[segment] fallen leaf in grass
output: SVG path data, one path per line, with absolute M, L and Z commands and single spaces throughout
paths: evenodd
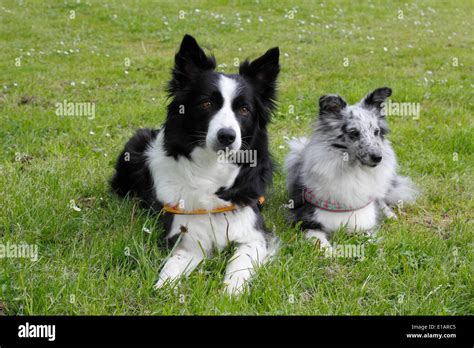
M 307 290 L 306 290 L 300 294 L 301 302 L 306 302 L 310 301 L 313 297 L 313 295 Z
M 19 102 L 18 101 L 18 105 L 32 104 L 33 102 L 33 105 L 36 99 L 34 96 L 22 96 Z
M 74 200 L 70 200 L 70 208 L 78 212 L 80 212 L 82 209 L 77 206 Z
M 78 200 L 78 204 L 82 205 L 81 206 L 89 208 L 93 206 L 96 200 L 96 197 L 89 197 L 85 198 L 79 198 Z
M 30 163 L 30 161 L 34 158 L 30 155 L 26 154 L 16 154 L 15 157 L 15 161 L 17 162 L 26 163 Z

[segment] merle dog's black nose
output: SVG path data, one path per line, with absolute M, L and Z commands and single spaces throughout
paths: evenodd
M 381 156 L 377 154 L 372 154 L 371 153 L 370 158 L 374 163 L 380 163 L 382 159 L 382 156 Z
M 231 128 L 223 128 L 218 131 L 217 136 L 219 143 L 223 145 L 224 146 L 228 146 L 232 144 L 235 140 L 236 136 L 236 132 Z

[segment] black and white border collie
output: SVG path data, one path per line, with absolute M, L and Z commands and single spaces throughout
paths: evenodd
M 227 266 L 225 277 L 225 290 L 230 294 L 240 293 L 244 290 L 256 266 L 263 264 L 276 249 L 276 237 L 266 229 L 256 201 L 264 194 L 272 178 L 272 162 L 268 148 L 267 124 L 275 106 L 276 82 L 279 71 L 279 48 L 272 48 L 253 62 L 245 61 L 240 65 L 239 74 L 230 75 L 215 71 L 216 63 L 214 57 L 206 55 L 192 36 L 185 35 L 175 59 L 175 63 L 168 89 L 171 100 L 168 108 L 167 117 L 161 129 L 140 129 L 128 142 L 116 165 L 116 171 L 111 182 L 112 189 L 121 196 L 131 195 L 137 197 L 154 211 L 160 212 L 164 206 L 179 207 L 185 214 L 164 213 L 160 215 L 165 227 L 167 239 L 180 235 L 178 242 L 162 269 L 155 287 L 160 288 L 177 280 L 193 271 L 203 259 L 210 256 L 215 249 L 221 250 L 231 243 L 235 244 L 235 252 Z M 255 163 L 229 161 L 222 158 L 222 154 L 232 154 L 236 152 L 253 151 L 257 158 Z M 207 212 L 232 205 L 237 206 L 234 211 L 193 215 L 196 210 Z
M 390 142 L 387 138 L 388 126 L 383 108 L 385 100 L 392 94 L 391 88 L 378 88 L 354 105 L 349 105 L 338 95 L 324 95 L 319 99 L 320 112 L 312 138 L 300 138 L 290 141 L 290 153 L 286 156 L 287 184 L 290 198 L 293 202 L 292 217 L 294 223 L 301 222 L 301 228 L 306 231 L 306 237 L 319 239 L 322 247 L 331 248 L 328 238 L 332 232 L 344 226 L 350 231 L 357 230 L 371 232 L 377 225 L 381 211 L 390 218 L 396 217 L 390 206 L 414 202 L 417 192 L 410 180 L 397 174 L 397 161 Z

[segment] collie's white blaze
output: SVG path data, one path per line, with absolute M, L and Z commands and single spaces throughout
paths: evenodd
M 233 144 L 228 147 L 232 150 L 239 150 L 241 146 L 241 132 L 239 122 L 238 122 L 232 109 L 232 100 L 236 97 L 238 88 L 238 83 L 234 80 L 228 77 L 221 75 L 218 83 L 218 87 L 223 99 L 223 104 L 220 110 L 214 115 L 209 124 L 206 140 L 206 146 L 210 149 L 214 149 L 219 143 L 217 137 L 218 131 L 223 128 L 230 128 L 234 130 L 236 134 L 236 138 Z

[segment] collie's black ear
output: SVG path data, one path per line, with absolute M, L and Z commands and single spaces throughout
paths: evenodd
M 195 70 L 210 70 L 215 69 L 216 64 L 214 57 L 208 57 L 203 50 L 198 44 L 194 37 L 187 34 L 183 38 L 178 52 L 175 56 L 175 67 L 182 72 L 192 73 Z
M 386 100 L 386 99 L 392 95 L 392 89 L 388 87 L 382 87 L 376 89 L 370 93 L 361 101 L 361 105 L 366 108 L 371 109 L 375 108 L 379 111 L 381 110 L 383 105 L 382 105 Z
M 339 114 L 341 110 L 345 108 L 347 105 L 346 101 L 341 97 L 338 95 L 334 95 L 330 94 L 332 95 L 325 95 L 321 96 L 319 100 L 320 114 Z
M 207 56 L 203 50 L 192 36 L 186 34 L 183 38 L 179 50 L 175 56 L 175 65 L 172 72 L 173 78 L 169 85 L 169 92 L 173 94 L 178 90 L 182 88 L 202 71 L 211 70 L 215 69 L 216 63 L 213 56 Z
M 257 91 L 265 101 L 273 102 L 276 95 L 276 81 L 280 70 L 279 61 L 279 48 L 275 47 L 268 50 L 265 54 L 251 62 L 247 60 L 240 65 L 239 73 L 250 80 L 256 87 Z

